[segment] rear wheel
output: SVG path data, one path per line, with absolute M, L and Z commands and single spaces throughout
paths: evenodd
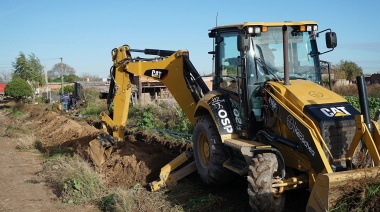
M 223 163 L 228 159 L 228 152 L 225 146 L 222 144 L 220 136 L 212 118 L 209 116 L 201 116 L 198 120 L 195 126 L 193 136 L 193 145 L 194 157 L 199 175 L 203 182 L 207 184 L 220 185 L 231 181 L 236 175 L 236 174 L 229 170 L 223 167 Z
M 254 211 L 281 211 L 284 209 L 285 199 L 285 194 L 279 194 L 277 189 L 272 188 L 272 184 L 277 180 L 279 180 L 278 164 L 277 159 L 275 155 L 271 153 L 265 153 L 263 154 L 258 154 L 253 158 L 251 163 L 249 167 L 249 173 L 247 177 L 248 185 L 249 203 L 253 210 Z

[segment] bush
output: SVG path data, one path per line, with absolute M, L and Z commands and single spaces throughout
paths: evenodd
M 68 93 L 72 93 L 76 90 L 75 89 L 74 85 L 69 85 L 71 86 L 64 86 L 63 91 L 64 89 L 64 92 Z
M 83 102 L 77 102 L 77 106 L 79 107 L 79 113 L 83 114 L 84 115 L 99 115 L 101 111 L 107 110 L 107 106 L 105 100 L 100 99 L 99 96 L 99 91 L 89 88 L 84 88 L 86 89 L 81 89 L 80 94 L 79 94 L 82 101 Z
M 193 127 L 181 108 L 176 104 L 170 104 L 163 102 L 157 105 L 150 104 L 146 105 L 136 105 L 131 107 L 129 112 L 128 123 L 136 123 L 136 126 L 143 129 L 150 129 L 152 128 L 164 130 L 168 130 L 185 133 L 192 133 Z
M 370 115 L 371 118 L 374 119 L 376 113 L 380 108 L 380 98 L 368 97 L 368 103 Z M 344 96 L 345 99 L 354 107 L 359 111 L 361 111 L 360 106 L 359 99 L 358 95 L 354 95 L 356 96 Z
M 16 78 L 14 79 L 6 85 L 4 92 L 5 92 L 5 95 L 10 96 L 17 99 L 23 99 L 32 95 L 33 93 L 32 87 L 24 80 L 20 78 Z

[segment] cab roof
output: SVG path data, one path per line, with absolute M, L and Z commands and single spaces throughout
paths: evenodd
M 242 29 L 242 28 L 250 26 L 284 26 L 284 25 L 288 26 L 307 25 L 314 25 L 318 24 L 314 21 L 301 21 L 297 22 L 285 21 L 283 22 L 246 22 L 242 24 L 235 24 L 219 26 L 212 28 L 211 30 L 221 29 L 236 28 Z

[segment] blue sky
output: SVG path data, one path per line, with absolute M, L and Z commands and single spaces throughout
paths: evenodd
M 206 53 L 212 49 L 212 39 L 208 38 L 208 30 L 215 26 L 218 12 L 218 25 L 233 24 L 251 21 L 293 21 L 310 20 L 318 22 L 320 30 L 330 28 L 337 33 L 338 41 L 338 47 L 332 52 L 321 55 L 321 59 L 337 64 L 341 60 L 350 60 L 362 67 L 365 73 L 380 72 L 380 23 L 379 2 L 366 0 L 360 1 L 330 1 L 326 0 L 314 1 L 252 1 L 247 0 L 233 1 L 200 0 L 183 1 L 117 0 L 113 1 L 97 0 L 0 0 L 0 70 L 11 70 L 12 64 L 21 51 L 28 55 L 34 53 L 40 60 L 41 64 L 49 70 L 63 58 L 63 62 L 73 67 L 79 76 L 85 73 L 107 77 L 112 64 L 111 55 L 111 50 L 124 44 L 136 49 L 152 48 L 173 50 L 186 49 L 190 51 L 190 59 L 201 74 L 211 73 L 212 69 L 211 56 Z M 320 37 L 319 46 L 324 47 L 324 37 Z M 320 51 L 326 50 L 322 47 Z

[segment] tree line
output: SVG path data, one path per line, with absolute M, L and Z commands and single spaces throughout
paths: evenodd
M 46 84 L 44 69 L 44 66 L 40 62 L 39 58 L 34 54 L 26 55 L 21 51 L 18 56 L 12 64 L 12 71 L 6 71 L 0 70 L 0 82 L 3 81 L 8 82 L 8 89 L 6 89 L 7 95 L 17 98 L 22 98 L 28 96 L 33 96 L 33 102 L 34 100 L 34 93 L 36 89 Z M 85 80 L 88 78 L 92 81 L 100 80 L 96 75 L 84 74 L 80 77 L 76 74 L 76 70 L 68 64 L 62 63 L 56 63 L 51 69 L 47 71 L 48 82 L 61 82 L 61 76 L 63 77 L 63 81 L 71 83 L 77 81 Z M 356 63 L 351 61 L 341 60 L 339 64 L 333 65 L 331 69 L 334 71 L 334 79 L 345 79 L 351 82 L 355 80 L 356 76 L 363 75 L 363 70 Z
M 21 51 L 12 64 L 12 70 L 8 71 L 0 70 L 0 82 L 8 82 L 5 91 L 6 95 L 10 96 L 17 99 L 22 99 L 26 97 L 32 96 L 32 101 L 34 102 L 35 95 L 33 95 L 37 89 L 42 86 L 46 85 L 44 66 L 40 62 L 39 58 L 33 53 L 27 55 L 22 52 Z M 72 83 L 76 81 L 80 81 L 88 79 L 95 81 L 99 80 L 99 77 L 89 74 L 83 74 L 80 76 L 76 75 L 76 70 L 68 64 L 62 63 L 57 63 L 51 69 L 47 71 L 47 77 L 48 82 L 61 82 L 61 75 L 64 82 Z

